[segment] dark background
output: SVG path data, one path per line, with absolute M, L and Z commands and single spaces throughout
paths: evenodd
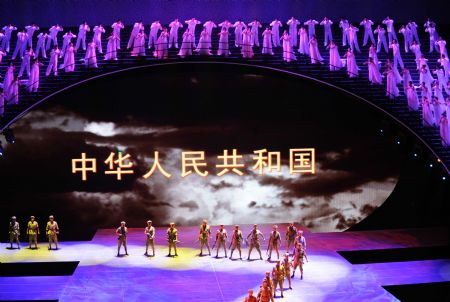
M 1 0 L 0 5 L 0 19 L 4 23 L 12 23 L 19 26 L 24 26 L 33 21 L 44 28 L 57 23 L 68 26 L 78 25 L 84 20 L 93 25 L 99 23 L 109 25 L 113 23 L 115 19 L 121 18 L 125 24 L 131 24 L 140 19 L 147 25 L 155 20 L 159 20 L 165 24 L 177 17 L 182 21 L 195 17 L 204 23 L 208 19 L 218 22 L 228 19 L 233 22 L 240 18 L 247 22 L 251 22 L 255 17 L 264 22 L 269 22 L 276 18 L 286 22 L 292 15 L 303 22 L 310 18 L 321 19 L 326 15 L 338 24 L 338 18 L 344 16 L 352 22 L 359 22 L 365 17 L 369 17 L 376 23 L 381 21 L 388 15 L 398 23 L 404 23 L 414 19 L 421 26 L 428 16 L 438 23 L 448 23 L 448 1 L 440 0 L 429 2 L 418 0 L 368 1 L 352 0 L 292 0 L 288 1 L 278 0 L 154 0 L 71 0 L 39 0 L 31 1 Z

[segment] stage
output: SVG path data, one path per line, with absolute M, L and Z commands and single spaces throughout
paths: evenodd
M 129 256 L 116 257 L 117 240 L 113 229 L 100 229 L 90 242 L 61 242 L 59 251 L 48 251 L 46 243 L 41 243 L 38 250 L 30 250 L 23 244 L 21 250 L 9 250 L 7 244 L 2 244 L 0 263 L 14 263 L 80 261 L 72 276 L 1 277 L 0 288 L 0 300 L 28 300 L 95 301 L 243 301 L 248 289 L 253 289 L 257 292 L 265 272 L 275 265 L 266 261 L 231 260 L 223 258 L 216 259 L 208 256 L 199 257 L 197 238 L 198 227 L 179 227 L 179 257 L 173 258 L 166 257 L 167 253 L 165 228 L 156 228 L 156 258 L 143 256 L 145 249 L 145 237 L 142 229 L 130 229 L 128 238 Z M 298 270 L 293 281 L 293 290 L 286 290 L 283 301 L 396 301 L 398 300 L 381 286 L 450 281 L 450 259 L 390 262 L 352 265 L 336 251 L 351 251 L 442 246 L 448 246 L 448 233 L 446 229 L 437 228 L 333 233 L 312 233 L 305 229 L 309 262 L 305 263 L 304 279 L 300 280 Z M 271 225 L 260 226 L 267 238 Z M 244 236 L 250 231 L 251 226 L 241 226 Z M 262 245 L 263 257 L 266 258 L 267 239 Z M 247 255 L 247 246 L 243 250 L 243 260 Z M 284 224 L 280 230 L 283 235 L 285 228 Z M 218 227 L 212 226 L 213 235 Z M 253 257 L 257 259 L 257 252 L 253 251 Z M 226 231 L 231 232 L 232 228 L 228 226 Z M 233 257 L 239 257 L 236 250 Z M 285 251 L 284 241 L 281 250 Z

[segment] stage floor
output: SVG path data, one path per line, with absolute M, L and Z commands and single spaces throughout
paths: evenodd
M 265 261 L 233 261 L 224 258 L 198 257 L 197 227 L 180 227 L 179 232 L 180 247 L 177 258 L 166 257 L 168 251 L 165 242 L 165 228 L 157 228 L 157 249 L 155 258 L 144 256 L 145 240 L 143 229 L 130 229 L 128 238 L 129 256 L 116 258 L 116 237 L 112 229 L 99 230 L 91 242 L 61 242 L 59 251 L 48 251 L 45 243 L 40 244 L 39 250 L 29 250 L 24 247 L 20 250 L 8 250 L 6 244 L 2 244 L 0 259 L 1 263 L 28 262 L 81 261 L 72 276 L 0 277 L 0 300 L 31 300 L 90 301 L 243 301 L 248 289 L 258 290 L 265 272 L 275 265 Z M 409 229 L 382 231 L 332 233 L 311 233 L 305 230 L 309 262 L 304 265 L 304 279 L 300 281 L 298 270 L 293 282 L 293 290 L 286 290 L 283 301 L 397 301 L 395 297 L 383 289 L 381 285 L 394 285 L 446 281 L 450 281 L 450 260 L 434 260 L 365 264 L 353 265 L 339 255 L 337 251 L 380 249 L 448 245 L 448 234 L 446 229 Z M 268 234 L 272 226 L 260 226 L 263 233 Z M 251 226 L 241 226 L 245 237 Z M 267 245 L 267 239 L 262 248 L 264 258 Z M 247 248 L 243 249 L 243 259 L 247 257 Z M 232 228 L 227 226 L 227 231 L 231 232 Z M 213 235 L 217 228 L 213 225 Z M 283 224 L 280 231 L 286 230 Z M 284 241 L 281 250 L 285 251 Z M 258 258 L 255 250 L 253 257 Z M 233 256 L 238 256 L 237 250 Z

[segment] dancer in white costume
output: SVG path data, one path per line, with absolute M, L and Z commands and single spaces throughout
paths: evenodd
M 274 38 L 274 36 L 271 30 L 267 27 L 266 28 L 262 34 L 263 40 L 262 54 L 265 54 L 274 55 L 272 47 L 272 35 Z
M 144 26 L 142 22 L 143 21 L 137 21 L 133 26 L 133 28 L 127 45 L 127 49 L 130 49 L 135 43 L 135 39 L 138 34 L 142 31 L 144 31 Z
M 309 55 L 309 39 L 307 31 L 304 27 L 300 27 L 299 32 L 298 30 L 299 40 L 299 45 L 298 52 L 305 55 Z
M 95 26 L 93 30 L 94 35 L 93 37 L 93 41 L 98 49 L 99 53 L 101 54 L 103 53 L 101 37 L 103 32 L 104 34 L 105 32 L 105 30 L 101 23 L 100 25 Z
M 324 18 L 320 23 L 324 28 L 324 46 L 326 46 L 333 40 L 331 26 L 333 23 L 331 20 L 326 17 L 324 17 Z
M 374 25 L 373 21 L 367 18 L 364 18 L 360 23 L 360 25 L 364 27 L 364 33 L 363 46 L 366 46 L 369 38 L 371 39 L 372 44 L 375 44 L 375 41 L 373 33 L 372 26 Z
M 287 24 L 289 28 L 289 35 L 291 38 L 291 45 L 297 45 L 297 37 L 296 32 L 297 34 L 297 28 L 299 24 L 301 24 L 298 20 L 293 17 L 287 21 Z
M 261 23 L 257 20 L 255 18 L 255 20 L 249 23 L 248 26 L 251 28 L 252 36 L 251 40 L 252 46 L 256 46 L 258 47 L 260 46 L 259 39 L 259 28 L 263 27 L 262 26 Z
M 277 19 L 274 19 L 270 24 L 271 30 L 273 37 L 273 45 L 274 47 L 278 47 L 281 46 L 280 39 L 280 27 L 283 27 L 282 22 Z M 294 43 L 293 45 L 295 45 Z
M 187 25 L 192 36 L 192 39 L 193 47 L 196 48 L 196 42 L 195 29 L 197 25 L 201 24 L 202 23 L 198 20 L 194 18 L 187 20 L 185 22 Z
M 187 28 L 183 35 L 182 43 L 179 53 L 178 51 L 178 55 L 182 58 L 192 55 L 193 42 L 192 41 L 193 37 L 191 33 L 190 32 L 189 28 Z
M 79 30 L 75 48 L 78 50 L 81 44 L 83 50 L 86 50 L 86 36 L 87 32 L 90 32 L 90 28 L 86 21 L 85 21 L 79 26 Z
M 116 38 L 118 39 L 119 43 L 116 43 L 116 47 L 117 49 L 121 49 L 120 44 L 120 35 L 121 31 L 124 27 L 124 25 L 120 19 L 119 19 L 111 25 L 112 30 L 113 28 L 113 33 Z
M 334 71 L 338 70 L 342 68 L 342 64 L 341 59 L 339 53 L 337 44 L 335 44 L 332 40 L 329 45 L 327 47 L 329 50 L 329 65 L 330 71 Z
M 345 55 L 344 55 L 346 58 L 346 63 L 347 73 L 350 78 L 358 77 L 359 75 L 359 68 L 357 65 L 357 64 L 354 52 L 350 49 L 352 48 L 348 48 L 348 49 Z
M 229 46 L 229 35 L 228 28 L 226 27 L 222 27 L 221 31 L 219 34 L 219 43 L 218 48 L 217 55 L 222 55 L 226 56 L 230 55 Z
M 170 48 L 174 47 L 178 49 L 178 32 L 179 28 L 183 28 L 183 24 L 177 19 L 174 19 L 169 25 L 170 29 L 169 42 L 169 46 Z
M 238 21 L 234 23 L 232 27 L 234 28 L 235 38 L 235 46 L 238 47 L 242 47 L 242 34 L 246 27 L 245 23 L 240 20 L 238 20 Z
M 162 26 L 159 21 L 154 21 L 150 26 L 150 30 L 148 44 L 148 48 L 150 49 L 154 46 L 156 50 L 157 45 L 158 35 L 158 34 L 161 29 L 161 31 L 163 30 Z
M 297 59 L 294 53 L 293 48 L 291 45 L 291 40 L 287 30 L 285 30 L 282 36 L 283 46 L 283 60 L 287 62 L 289 62 Z
M 39 87 L 40 69 L 41 66 L 43 66 L 43 64 L 39 62 L 39 59 L 35 59 L 32 65 L 31 69 L 31 73 L 27 84 L 27 88 L 28 92 L 37 92 Z
M 323 64 L 323 60 L 324 60 L 320 54 L 318 47 L 318 42 L 315 35 L 314 35 L 310 38 L 309 43 L 309 48 L 311 63 L 314 64 Z

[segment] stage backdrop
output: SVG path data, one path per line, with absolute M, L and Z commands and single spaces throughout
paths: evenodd
M 441 23 L 448 23 L 447 1 L 440 0 L 427 3 L 419 0 L 375 1 L 345 0 L 292 0 L 288 1 L 278 0 L 188 0 L 179 1 L 165 0 L 98 0 L 94 1 L 86 0 L 49 0 L 22 1 L 14 0 L 1 0 L 0 5 L 0 19 L 2 23 L 12 23 L 23 27 L 31 22 L 47 27 L 57 23 L 68 26 L 79 25 L 83 20 L 87 20 L 90 24 L 103 23 L 109 25 L 117 18 L 121 18 L 126 24 L 131 24 L 141 18 L 147 25 L 157 19 L 166 24 L 177 17 L 183 20 L 195 17 L 203 22 L 210 19 L 221 23 L 225 18 L 234 21 L 240 18 L 249 23 L 255 18 L 268 23 L 277 17 L 285 22 L 293 15 L 302 22 L 310 18 L 320 19 L 327 16 L 337 22 L 340 17 L 347 17 L 350 21 L 359 23 L 364 17 L 371 17 L 375 22 L 379 22 L 388 15 L 398 22 L 407 22 L 411 19 L 423 24 L 426 18 L 430 17 Z
M 89 82 L 60 94 L 34 110 L 13 126 L 18 142 L 14 145 L 6 145 L 5 156 L 0 160 L 1 212 L 4 216 L 17 215 L 24 221 L 31 215 L 36 215 L 43 222 L 49 214 L 55 214 L 62 226 L 75 232 L 87 227 L 114 227 L 123 219 L 131 226 L 142 226 L 148 218 L 158 226 L 172 221 L 185 225 L 197 225 L 204 217 L 214 224 L 272 223 L 294 221 L 314 231 L 337 231 L 344 230 L 365 218 L 384 202 L 396 185 L 401 161 L 393 143 L 378 135 L 381 115 L 368 105 L 330 88 L 299 78 L 271 72 L 234 66 L 181 64 L 120 73 Z M 290 174 L 290 150 L 299 148 L 315 148 L 315 174 L 306 171 L 299 174 Z M 280 152 L 280 171 L 264 169 L 260 176 L 255 151 L 263 149 L 272 152 Z M 194 172 L 183 177 L 183 151 L 204 151 L 205 161 L 199 159 L 198 171 L 210 173 L 203 177 Z M 238 165 L 221 176 L 224 150 L 234 150 L 243 157 L 237 161 Z M 87 159 L 96 159 L 97 172 L 91 171 L 93 161 L 86 161 L 86 181 L 82 180 L 82 161 L 76 161 L 73 174 L 72 159 L 81 159 L 83 152 Z M 121 175 L 104 173 L 110 170 L 117 171 L 119 154 L 132 156 L 123 162 L 122 169 L 134 173 Z M 155 151 L 159 152 L 160 166 L 172 177 L 168 178 L 157 168 L 151 176 L 144 178 L 155 162 Z M 113 168 L 107 160 L 115 152 Z M 276 163 L 276 154 L 272 154 L 272 165 Z M 186 173 L 194 168 L 186 164 Z

